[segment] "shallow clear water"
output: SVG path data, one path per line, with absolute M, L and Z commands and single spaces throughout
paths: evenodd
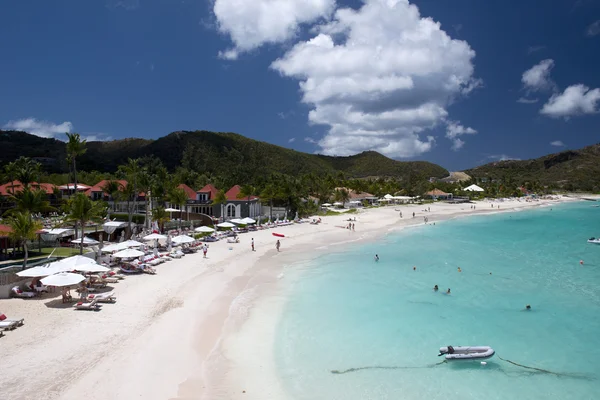
M 336 399 L 596 399 L 600 394 L 600 246 L 586 243 L 589 236 L 600 236 L 600 210 L 584 202 L 534 210 L 460 219 L 437 224 L 412 228 L 386 237 L 376 243 L 347 247 L 309 262 L 286 267 L 285 281 L 291 294 L 279 322 L 274 348 L 281 382 L 292 398 L 299 400 Z M 447 363 L 431 368 L 407 369 L 368 369 L 334 375 L 330 371 L 371 366 L 394 367 L 426 366 L 441 361 L 437 354 L 439 347 L 448 345 L 490 345 L 497 351 L 486 367 L 472 361 Z M 577 376 L 556 376 L 519 368 L 501 360 L 497 356 L 522 364 Z M 372 260 L 375 252 L 382 258 L 377 264 Z M 524 311 L 525 304 L 531 304 L 532 311 Z M 440 292 L 432 292 L 435 284 L 439 284 Z M 451 296 L 441 293 L 451 287 Z

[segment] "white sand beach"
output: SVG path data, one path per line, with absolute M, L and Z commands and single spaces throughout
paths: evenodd
M 467 204 L 398 205 L 366 210 L 353 214 L 325 217 L 319 226 L 306 223 L 242 234 L 238 244 L 219 242 L 211 243 L 206 260 L 201 252 L 158 265 L 158 275 L 130 276 L 113 286 L 117 297 L 117 304 L 105 304 L 100 311 L 75 311 L 71 304 L 63 305 L 59 293 L 28 300 L 16 299 L 0 300 L 0 312 L 12 319 L 25 318 L 25 325 L 0 338 L 2 384 L 0 398 L 11 399 L 189 399 L 284 399 L 285 395 L 279 386 L 272 361 L 275 321 L 286 296 L 278 283 L 286 279 L 282 272 L 284 265 L 312 258 L 338 244 L 372 240 L 394 229 L 422 223 L 427 216 L 430 224 L 457 216 L 512 211 L 529 207 L 545 206 L 575 199 L 564 197 L 558 200 L 496 202 L 493 209 L 488 202 L 477 202 L 475 211 Z M 276 252 L 274 232 L 283 234 L 281 252 Z M 354 232 L 344 228 L 349 217 L 356 219 Z M 256 252 L 251 251 L 250 238 L 255 240 Z

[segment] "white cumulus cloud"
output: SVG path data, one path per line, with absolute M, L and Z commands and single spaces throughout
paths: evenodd
M 553 141 L 549 144 L 556 147 L 564 147 L 565 145 L 562 141 L 558 140 L 554 141 Z
M 598 103 L 600 102 L 600 88 L 590 90 L 590 88 L 582 84 L 568 86 L 562 93 L 554 94 L 543 107 L 540 112 L 545 115 L 557 118 L 562 117 L 566 118 L 588 114 L 599 113 Z
M 26 132 L 38 136 L 46 138 L 52 138 L 63 141 L 67 141 L 66 133 L 70 133 L 74 131 L 74 126 L 71 122 L 67 121 L 58 124 L 52 122 L 39 120 L 35 118 L 28 118 L 17 120 L 11 120 L 3 126 L 3 129 L 7 129 Z M 90 141 L 106 141 L 113 140 L 112 136 L 109 136 L 103 133 L 85 133 L 81 134 L 81 138 Z
M 446 130 L 446 137 L 453 141 L 452 150 L 457 151 L 463 147 L 465 143 L 464 140 L 460 139 L 460 136 L 477 134 L 476 130 L 470 127 L 466 127 L 462 125 L 457 121 L 447 121 Z
M 551 59 L 545 59 L 523 73 L 522 78 L 522 82 L 525 88 L 526 89 L 532 91 L 551 90 L 555 89 L 556 85 L 552 80 L 550 76 L 551 71 L 554 66 L 554 61 Z
M 285 76 L 299 79 L 303 102 L 314 107 L 309 113 L 309 123 L 329 126 L 328 132 L 318 143 L 325 155 L 348 155 L 367 150 L 375 150 L 392 157 L 411 157 L 429 151 L 436 142 L 433 136 L 424 136 L 424 132 L 445 121 L 448 114 L 446 107 L 459 96 L 467 94 L 483 83 L 473 77 L 475 53 L 465 41 L 450 38 L 437 22 L 421 16 L 417 7 L 406 0 L 365 0 L 361 9 L 339 8 L 330 22 L 313 28 L 315 36 L 307 41 L 298 43 L 272 64 L 272 68 Z
M 215 0 L 213 10 L 216 17 L 219 31 L 229 36 L 233 42 L 234 48 L 218 53 L 222 59 L 236 60 L 241 52 L 250 51 L 268 43 L 281 43 L 295 37 L 301 24 L 314 22 L 320 18 L 329 16 L 335 8 L 335 0 Z
M 34 118 L 24 118 L 26 119 L 12 120 L 5 124 L 3 128 L 8 129 L 27 132 L 34 135 L 47 138 L 54 138 L 58 135 L 62 135 L 58 139 L 64 139 L 65 133 L 73 131 L 73 125 L 71 122 L 67 121 L 58 124 L 51 122 L 38 120 Z
M 533 104 L 538 102 L 539 100 L 536 98 L 530 98 L 522 97 L 517 100 L 518 103 L 529 104 Z
M 295 142 L 296 139 L 297 138 L 293 137 L 289 139 L 288 142 L 288 143 L 292 143 Z

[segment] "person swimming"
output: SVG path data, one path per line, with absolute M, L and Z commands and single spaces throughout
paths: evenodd
M 379 261 L 379 257 L 378 254 L 376 254 L 374 259 L 376 260 L 374 261 Z
M 433 289 L 436 293 L 439 289 L 438 285 L 436 284 Z
M 525 308 L 527 310 L 531 310 L 531 307 L 528 303 Z
M 446 294 L 451 294 L 451 290 L 452 289 L 448 288 Z
M 462 272 L 461 268 L 459 266 L 458 268 L 458 272 Z

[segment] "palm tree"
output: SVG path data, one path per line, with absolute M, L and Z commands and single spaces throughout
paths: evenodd
M 131 237 L 131 229 L 130 227 L 133 219 L 133 215 L 137 208 L 136 209 L 137 203 L 139 174 L 140 176 L 141 172 L 140 159 L 133 159 L 129 158 L 127 164 L 120 167 L 125 173 L 127 177 L 128 181 L 128 187 L 131 186 L 132 198 L 132 204 L 130 208 L 128 204 L 128 223 L 129 221 L 127 238 Z
M 26 187 L 25 189 L 17 192 L 10 197 L 11 201 L 15 203 L 15 208 L 10 211 L 26 213 L 31 217 L 31 213 L 46 212 L 53 211 L 54 209 L 46 199 L 46 193 L 42 190 L 32 190 Z
M 164 223 L 168 221 L 169 221 L 169 215 L 165 210 L 163 207 L 158 207 L 152 210 L 152 216 L 153 220 L 157 221 L 161 233 L 163 232 L 164 228 Z
M 169 201 L 172 205 L 176 205 L 179 206 L 180 212 L 180 222 L 182 218 L 183 206 L 187 203 L 188 197 L 188 196 L 186 192 L 183 188 L 175 188 L 170 191 L 169 196 Z
M 11 232 L 9 232 L 9 236 L 14 242 L 23 244 L 24 256 L 22 269 L 26 269 L 28 258 L 28 251 L 27 240 L 34 240 L 36 236 L 36 232 L 42 229 L 42 224 L 39 222 L 32 219 L 29 213 L 21 212 L 17 212 L 9 216 L 6 221 L 11 228 Z
M 250 216 L 250 197 L 254 194 L 255 190 L 254 186 L 248 185 L 243 185 L 240 189 L 240 191 L 236 197 L 240 199 L 246 198 L 247 200 L 248 216 Z
M 216 205 L 220 205 L 221 209 L 221 211 L 220 215 L 222 220 L 224 221 L 225 219 L 223 208 L 225 203 L 227 202 L 227 198 L 224 190 L 219 190 L 215 196 L 215 197 L 212 202 L 212 203 Z
M 266 201 L 269 203 L 270 211 L 270 218 L 272 221 L 272 216 L 273 202 L 277 197 L 277 191 L 276 187 L 272 184 L 267 184 L 263 190 L 260 194 L 261 203 L 262 201 Z
M 109 194 L 113 202 L 113 211 L 116 212 L 116 204 L 118 200 L 122 197 L 122 184 L 115 180 L 110 180 L 105 183 L 103 187 L 101 188 L 104 192 Z
M 66 133 L 68 140 L 66 144 L 67 160 L 71 162 L 72 172 L 73 170 L 74 188 L 74 192 L 77 193 L 77 179 L 76 158 L 86 152 L 86 140 L 81 140 L 80 134 L 76 133 Z
M 26 157 L 21 156 L 14 162 L 13 171 L 15 178 L 20 181 L 24 188 L 28 188 L 30 184 L 38 180 L 41 170 L 41 164 Z
M 88 222 L 95 222 L 100 223 L 103 219 L 103 215 L 105 210 L 103 202 L 95 202 L 93 201 L 83 193 L 76 193 L 73 198 L 71 198 L 68 204 L 69 212 L 67 217 L 67 221 L 72 222 L 76 224 L 79 223 L 81 227 L 82 237 L 85 235 L 85 224 Z M 80 243 L 80 254 L 83 254 L 83 242 Z
M 150 218 L 149 220 L 149 212 L 150 210 L 149 203 L 151 195 L 151 177 L 146 168 L 144 168 L 139 172 L 138 183 L 138 188 L 140 192 L 144 192 L 145 212 L 145 230 L 149 227 Z
M 342 203 L 342 208 L 344 208 L 345 204 L 349 199 L 349 192 L 345 188 L 341 188 L 336 190 L 334 196 L 335 200 Z

